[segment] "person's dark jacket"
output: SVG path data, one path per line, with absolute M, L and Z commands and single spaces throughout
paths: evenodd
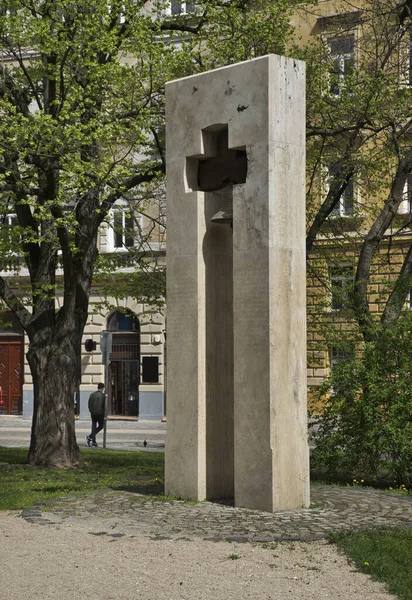
M 91 393 L 89 398 L 88 405 L 89 410 L 92 415 L 102 416 L 105 412 L 105 394 L 100 391 L 96 391 Z

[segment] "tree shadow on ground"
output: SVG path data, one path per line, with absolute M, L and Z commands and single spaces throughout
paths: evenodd
M 113 490 L 122 491 L 139 494 L 147 496 L 157 496 L 166 498 L 164 487 L 164 483 L 160 480 L 155 481 L 151 480 L 152 481 L 137 481 L 133 482 L 129 485 L 117 486 L 112 488 Z M 234 498 L 227 498 L 223 499 L 207 499 L 210 503 L 234 507 Z
M 164 495 L 164 484 L 161 480 L 155 481 L 152 480 L 148 482 L 141 481 L 131 482 L 130 485 L 125 485 L 111 488 L 115 490 L 123 491 L 145 495 Z

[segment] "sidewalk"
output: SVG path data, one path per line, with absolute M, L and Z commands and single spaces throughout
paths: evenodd
M 113 449 L 164 452 L 166 432 L 166 423 L 152 420 L 148 421 L 134 421 L 113 419 L 108 419 L 107 424 L 106 449 Z M 0 419 L 0 446 L 13 447 L 28 447 L 30 443 L 31 420 L 24 420 L 18 417 L 2 417 Z M 91 425 L 91 420 L 76 420 L 75 426 L 77 441 L 80 447 L 86 447 L 85 436 L 90 433 Z M 103 446 L 103 431 L 96 436 L 99 446 Z M 148 446 L 142 445 L 145 439 Z

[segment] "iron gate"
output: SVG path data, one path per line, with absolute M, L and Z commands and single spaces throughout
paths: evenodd
M 139 413 L 139 394 L 140 372 L 140 344 L 130 338 L 136 336 L 136 334 L 113 334 L 112 350 L 110 355 L 109 378 L 109 392 L 111 400 L 111 414 L 115 415 L 130 416 L 137 417 Z

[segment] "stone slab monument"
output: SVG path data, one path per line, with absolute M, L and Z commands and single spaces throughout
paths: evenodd
M 168 379 L 165 493 L 197 500 L 234 498 L 235 506 L 271 511 L 294 509 L 309 506 L 309 459 L 307 437 L 305 251 L 305 70 L 302 62 L 272 55 L 170 82 L 166 87 L 167 183 L 167 309 Z

